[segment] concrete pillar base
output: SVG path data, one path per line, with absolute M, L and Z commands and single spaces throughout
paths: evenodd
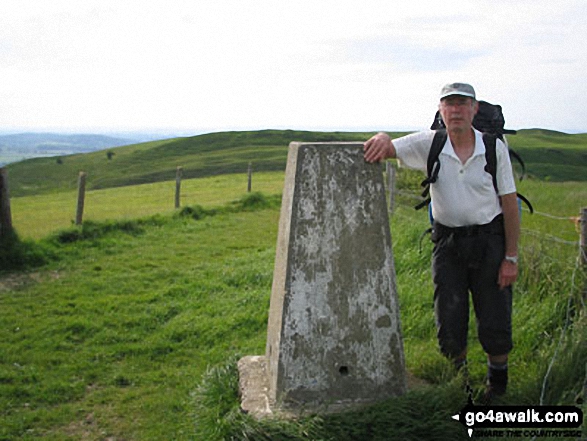
M 378 400 L 369 400 L 365 399 L 355 400 L 342 400 L 330 402 L 314 403 L 306 403 L 302 406 L 292 407 L 277 406 L 269 397 L 269 381 L 267 369 L 267 358 L 263 356 L 245 356 L 238 361 L 239 383 L 239 394 L 241 398 L 241 410 L 257 418 L 275 417 L 294 418 L 307 414 L 322 413 L 338 413 L 357 409 L 363 406 L 375 404 Z M 411 390 L 423 387 L 428 385 L 427 381 L 417 378 L 406 371 L 407 389 Z

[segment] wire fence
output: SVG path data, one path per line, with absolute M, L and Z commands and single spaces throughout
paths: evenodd
M 587 223 L 587 208 L 579 208 L 580 212 L 577 216 L 561 216 L 534 210 L 532 214 L 534 216 L 546 218 L 550 220 L 569 222 L 574 222 L 577 232 L 577 240 L 569 240 L 544 232 L 527 228 L 521 228 L 522 233 L 536 237 L 553 243 L 579 247 L 579 253 L 582 261 L 587 263 L 585 256 L 586 251 L 585 246 L 587 238 L 585 238 L 585 226 Z M 387 172 L 387 183 L 389 198 L 389 204 L 390 212 L 394 215 L 396 204 L 407 206 L 414 206 L 418 203 L 422 202 L 424 198 L 420 196 L 414 191 L 394 188 L 395 184 L 395 176 L 389 176 L 394 174 L 393 169 L 388 167 Z M 530 214 L 528 208 L 522 207 L 523 212 Z

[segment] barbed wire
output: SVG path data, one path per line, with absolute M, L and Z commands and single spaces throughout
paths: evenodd
M 575 246 L 579 244 L 580 246 L 580 240 L 574 241 L 563 239 L 554 235 L 537 231 L 532 229 L 522 228 L 522 232 L 536 236 L 561 244 Z M 533 214 L 545 217 L 553 220 L 570 221 L 577 223 L 581 221 L 579 216 L 559 216 L 537 211 L 534 211 Z M 424 200 L 422 197 L 409 190 L 396 190 L 394 194 L 420 202 Z M 406 206 L 409 205 L 401 201 L 396 199 L 396 203 Z M 523 210 L 529 213 L 528 208 L 522 207 Z
M 522 207 L 522 210 L 529 213 L 529 214 L 534 214 L 540 216 L 546 217 L 555 220 L 560 220 L 576 222 L 580 219 L 578 216 L 560 216 L 538 211 L 535 210 L 531 213 L 529 209 L 525 207 Z M 424 199 L 413 191 L 409 190 L 405 190 L 396 190 L 396 194 L 412 199 L 416 201 L 423 201 Z
M 575 241 L 569 241 L 547 233 L 543 233 L 532 229 L 522 228 L 522 232 L 538 237 L 545 238 L 553 242 L 561 243 L 562 244 L 575 246 L 581 243 L 579 240 Z
M 533 214 L 545 217 L 556 220 L 576 221 L 578 218 L 575 216 L 558 216 L 534 210 L 532 214 Z M 529 212 L 528 208 L 523 207 L 523 210 Z

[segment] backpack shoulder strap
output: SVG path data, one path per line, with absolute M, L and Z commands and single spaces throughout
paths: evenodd
M 519 179 L 522 180 L 526 174 L 526 171 L 525 164 L 521 157 L 517 152 L 512 149 L 508 147 L 508 149 L 510 156 L 516 159 L 520 165 L 522 170 L 522 174 L 521 174 Z
M 486 158 L 486 162 L 485 171 L 491 174 L 495 191 L 498 193 L 497 178 L 497 166 L 496 143 L 496 135 L 485 133 L 483 135 L 483 140 L 486 152 L 485 154 Z M 533 207 L 529 200 L 521 194 L 517 192 L 517 197 L 526 204 L 530 212 L 533 213 L 534 211 Z M 523 167 L 523 162 L 515 152 L 514 155 L 520 162 Z M 509 148 L 510 155 L 513 151 Z
M 440 129 L 435 131 L 435 133 L 427 159 L 427 176 L 421 183 L 421 185 L 424 189 L 422 193 L 422 197 L 427 198 L 415 207 L 417 209 L 421 209 L 430 202 L 429 194 L 430 184 L 436 182 L 440 167 L 439 156 L 447 140 L 447 133 L 445 129 Z
M 427 161 L 427 178 L 422 182 L 421 187 L 429 186 L 429 184 L 436 182 L 439 173 L 440 165 L 439 156 L 447 140 L 447 134 L 446 130 L 441 129 L 436 131 L 434 136 L 428 156 Z
M 497 180 L 497 164 L 496 145 L 496 141 L 497 137 L 495 135 L 488 133 L 483 133 L 483 140 L 485 148 L 485 152 L 486 162 L 485 171 L 489 173 L 492 177 L 494 188 L 497 194 L 498 191 Z

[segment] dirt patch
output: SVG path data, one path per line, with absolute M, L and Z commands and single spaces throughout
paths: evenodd
M 94 413 L 88 413 L 81 421 L 77 421 L 73 422 L 69 425 L 65 431 L 68 436 L 74 436 L 81 440 L 97 439 L 97 435 L 99 434 L 99 430 L 98 425 L 95 418 Z
M 57 271 L 53 271 L 49 272 L 38 272 L 16 273 L 0 276 L 0 292 L 14 291 L 28 286 L 48 280 L 56 280 L 60 278 L 60 273 Z

